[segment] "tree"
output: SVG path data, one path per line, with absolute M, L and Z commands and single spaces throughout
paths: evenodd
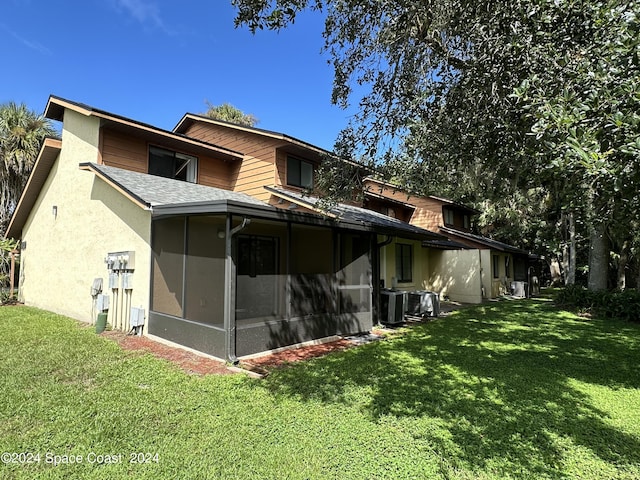
M 42 116 L 30 110 L 23 104 L 18 105 L 13 102 L 0 105 L 0 226 L 4 233 L 37 157 L 42 143 L 45 137 L 54 135 L 55 131 L 49 121 Z
M 253 114 L 246 114 L 229 103 L 224 103 L 218 106 L 212 105 L 208 100 L 206 103 L 208 108 L 204 115 L 214 119 L 228 122 L 244 126 L 253 127 L 258 123 L 258 119 Z
M 637 221 L 640 210 L 632 210 L 639 184 L 640 79 L 638 75 L 638 15 L 640 11 L 638 1 L 502 0 L 461 2 L 457 0 L 233 0 L 238 12 L 235 23 L 256 30 L 262 28 L 283 29 L 303 9 L 322 9 L 326 15 L 324 38 L 335 72 L 332 102 L 346 107 L 355 83 L 370 88 L 359 101 L 360 110 L 339 140 L 353 152 L 393 167 L 391 174 L 405 179 L 405 186 L 424 191 L 436 183 L 458 200 L 492 203 L 503 217 L 508 217 L 509 209 L 525 211 L 532 192 L 545 201 L 531 211 L 547 208 L 544 217 L 559 217 L 545 227 L 558 238 L 564 216 L 572 219 L 573 225 L 587 230 L 585 237 L 590 239 L 589 284 L 593 290 L 606 286 L 609 251 L 607 240 L 612 231 L 633 236 L 628 223 L 615 226 L 618 211 L 628 212 L 627 220 Z

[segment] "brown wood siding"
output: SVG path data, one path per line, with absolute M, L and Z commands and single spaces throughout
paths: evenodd
M 134 137 L 108 129 L 103 129 L 101 139 L 102 161 L 105 165 L 148 174 L 148 143 L 145 138 Z M 204 185 L 228 190 L 232 189 L 231 182 L 234 170 L 233 163 L 207 156 L 195 155 L 198 159 L 198 183 Z M 154 141 L 153 145 L 164 146 Z M 185 151 L 181 153 L 194 154 L 191 152 Z M 170 150 L 174 149 L 166 147 Z
M 197 183 L 204 185 L 227 190 L 231 190 L 231 180 L 233 168 L 233 164 L 231 163 L 209 157 L 199 157 L 198 162 L 198 176 Z
M 105 165 L 138 172 L 143 173 L 147 173 L 148 161 L 148 153 L 147 142 L 143 139 L 134 137 L 107 129 L 102 129 L 102 161 Z
M 278 166 L 282 162 L 286 163 L 286 155 L 282 154 L 276 155 L 277 149 L 287 142 L 248 132 L 235 130 L 227 127 L 202 123 L 193 123 L 185 133 L 191 137 L 242 153 L 244 157 L 243 161 L 233 165 L 230 172 L 230 190 L 248 194 L 262 201 L 269 201 L 270 194 L 262 187 L 267 186 L 281 185 L 280 175 L 276 166 L 276 157 L 278 157 Z
M 365 182 L 365 188 L 369 188 L 371 192 L 405 203 L 415 206 L 413 214 L 409 220 L 410 224 L 432 231 L 438 231 L 438 227 L 443 225 L 442 207 L 443 202 L 430 198 L 411 196 L 404 192 L 395 190 L 392 188 L 387 187 L 374 182 Z
M 276 149 L 286 144 L 286 142 L 257 134 L 226 127 L 204 123 L 194 123 L 186 132 L 187 136 L 194 138 L 241 153 L 246 156 L 259 158 L 273 164 L 275 161 L 275 153 Z
M 258 158 L 246 158 L 235 170 L 231 182 L 231 189 L 237 192 L 245 193 L 254 197 L 262 201 L 268 201 L 270 194 L 262 187 L 267 186 L 272 186 L 274 182 L 274 164 Z

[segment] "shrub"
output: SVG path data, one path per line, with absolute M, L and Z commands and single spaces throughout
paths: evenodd
M 572 285 L 559 290 L 555 297 L 555 301 L 557 305 L 574 309 L 582 312 L 586 312 L 600 317 L 609 318 L 619 318 L 629 321 L 640 322 L 640 292 L 635 290 L 615 291 L 591 291 L 580 286 Z

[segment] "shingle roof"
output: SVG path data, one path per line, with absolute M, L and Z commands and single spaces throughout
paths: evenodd
M 328 213 L 338 218 L 338 219 L 370 226 L 380 229 L 380 233 L 394 233 L 398 234 L 402 233 L 425 238 L 446 240 L 445 236 L 418 227 L 374 211 L 355 206 L 340 203 L 328 209 Z M 313 209 L 319 209 L 320 199 L 316 197 L 292 191 L 280 189 L 275 187 L 263 187 L 268 191 L 278 196 L 289 197 Z
M 510 245 L 490 238 L 446 227 L 440 227 L 440 230 L 444 233 L 451 236 L 466 239 L 472 241 L 496 250 L 506 252 L 526 255 L 530 255 L 527 251 Z
M 139 201 L 149 207 L 153 207 L 169 205 L 212 202 L 229 200 L 241 203 L 263 207 L 269 207 L 269 205 L 245 194 L 212 187 L 156 176 L 93 163 L 81 164 L 81 168 L 89 169 L 105 177 Z

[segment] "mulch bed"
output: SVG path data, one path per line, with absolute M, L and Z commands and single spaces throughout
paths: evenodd
M 148 352 L 158 358 L 168 360 L 176 365 L 189 374 L 202 375 L 214 374 L 219 375 L 230 375 L 238 372 L 228 368 L 223 362 L 202 356 L 177 347 L 172 347 L 152 340 L 146 337 L 127 335 L 118 331 L 105 331 L 101 335 L 118 343 L 124 350 Z M 354 346 L 354 342 L 345 339 L 341 339 L 336 341 L 287 350 L 244 361 L 240 364 L 249 370 L 262 375 L 268 373 L 269 369 L 293 362 L 301 361 L 325 355 L 333 351 L 342 350 Z
M 222 362 L 196 354 L 180 348 L 171 347 L 142 336 L 126 335 L 125 333 L 117 331 L 105 331 L 101 335 L 117 342 L 124 350 L 148 352 L 158 358 L 168 360 L 176 365 L 189 374 L 204 375 L 212 374 L 221 375 L 227 375 L 235 373 Z

